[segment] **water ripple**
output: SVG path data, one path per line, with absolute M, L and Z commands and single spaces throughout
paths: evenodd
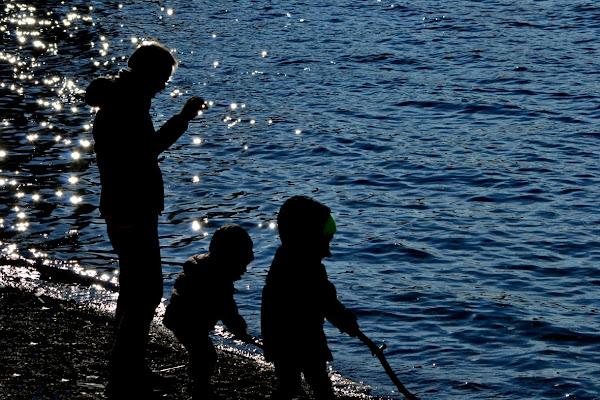
M 181 63 L 166 92 L 156 97 L 152 111 L 156 126 L 178 111 L 186 97 L 195 93 L 213 101 L 214 107 L 192 123 L 187 134 L 164 154 L 161 164 L 165 176 L 167 204 L 160 226 L 167 293 L 183 259 L 206 250 L 211 233 L 224 222 L 238 222 L 250 232 L 256 244 L 256 258 L 239 288 L 238 301 L 252 331 L 259 333 L 260 290 L 278 241 L 275 221 L 279 205 L 291 194 L 309 194 L 330 205 L 340 228 L 332 244 L 333 258 L 324 261 L 343 301 L 358 314 L 362 330 L 388 344 L 388 359 L 421 398 L 482 399 L 595 398 L 600 391 L 596 375 L 600 319 L 597 304 L 599 285 L 598 148 L 597 42 L 598 6 L 564 2 L 455 2 L 443 7 L 423 0 L 400 5 L 390 1 L 269 4 L 173 1 L 170 15 L 157 2 L 22 2 L 9 2 L 0 13 L 0 197 L 0 237 L 5 264 L 31 271 L 29 248 L 46 255 L 49 269 L 74 265 L 112 274 L 117 265 L 97 211 L 99 183 L 89 131 L 93 115 L 82 102 L 82 91 L 94 76 L 116 73 L 137 43 L 155 37 L 174 49 Z M 364 347 L 327 326 L 335 357 L 334 368 L 357 381 L 366 382 L 383 396 L 394 390 L 376 360 L 366 359 Z M 73 270 L 46 270 L 47 277 L 69 277 Z M 102 303 L 115 300 L 96 294 Z

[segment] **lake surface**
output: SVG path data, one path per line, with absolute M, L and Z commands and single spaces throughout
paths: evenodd
M 161 164 L 166 185 L 166 206 L 160 225 L 166 298 L 185 258 L 206 251 L 212 232 L 226 222 L 244 225 L 254 239 L 256 258 L 238 286 L 236 298 L 252 334 L 259 335 L 260 296 L 267 270 L 279 242 L 275 223 L 277 210 L 286 198 L 296 194 L 310 195 L 329 206 L 339 226 L 326 267 L 342 301 L 357 314 L 363 332 L 388 348 L 386 357 L 405 385 L 423 399 L 600 399 L 600 208 L 600 100 L 599 67 L 600 7 L 593 2 L 580 0 L 382 1 L 121 1 L 4 1 L 0 16 L 0 283 L 28 285 L 58 296 L 73 297 L 108 309 L 114 306 L 114 293 L 87 283 L 114 280 L 117 263 L 98 213 L 99 182 L 90 127 L 94 113 L 83 103 L 83 92 L 94 77 L 116 73 L 139 42 L 156 38 L 174 51 L 181 64 L 166 90 L 155 98 L 152 111 L 156 127 L 178 112 L 189 95 L 200 95 L 214 105 L 191 124 L 189 131 L 165 154 Z M 364 345 L 325 324 L 335 359 L 331 366 L 340 377 L 369 386 L 372 394 L 400 397 L 379 364 Z M 81 284 L 56 284 L 70 279 Z

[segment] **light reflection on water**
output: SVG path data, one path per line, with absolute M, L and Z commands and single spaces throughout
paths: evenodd
M 103 312 L 115 312 L 116 302 L 117 273 L 101 273 L 94 269 L 86 269 L 74 261 L 60 261 L 51 259 L 47 254 L 34 249 L 29 249 L 30 259 L 19 254 L 16 244 L 8 244 L 0 242 L 0 285 L 17 286 L 36 293 L 38 295 L 46 295 L 65 300 L 73 300 L 87 304 Z M 40 282 L 45 282 L 41 286 Z
M 256 257 L 239 287 L 237 299 L 253 333 L 258 334 L 259 297 L 266 271 L 278 243 L 275 220 L 278 207 L 291 193 L 311 194 L 332 207 L 340 228 L 333 244 L 334 257 L 325 263 L 343 301 L 356 312 L 366 333 L 388 344 L 390 362 L 423 396 L 453 399 L 566 397 L 592 399 L 600 390 L 596 375 L 599 330 L 597 265 L 598 257 L 598 102 L 595 63 L 598 9 L 567 1 L 514 3 L 486 1 L 445 4 L 419 1 L 403 4 L 381 1 L 271 4 L 173 1 L 162 6 L 154 2 L 5 2 L 0 21 L 0 235 L 2 254 L 1 280 L 26 282 L 34 288 L 111 308 L 115 294 L 101 285 L 114 280 L 116 267 L 97 208 L 99 189 L 90 129 L 95 111 L 82 103 L 83 90 L 94 76 L 116 73 L 136 44 L 155 37 L 174 49 L 181 63 L 166 92 L 156 97 L 152 112 L 157 126 L 178 110 L 189 95 L 202 95 L 212 107 L 192 122 L 189 131 L 162 159 L 168 205 L 160 222 L 167 296 L 183 259 L 205 250 L 213 230 L 225 222 L 240 222 L 254 238 Z M 393 388 L 363 346 L 327 327 L 336 359 L 332 367 L 344 376 L 369 383 L 377 393 L 388 394 Z M 63 270 L 80 285 L 37 284 L 43 266 Z

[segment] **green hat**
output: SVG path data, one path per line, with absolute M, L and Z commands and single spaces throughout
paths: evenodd
M 330 214 L 328 219 L 324 227 L 323 232 L 324 235 L 332 235 L 336 233 L 337 229 L 336 224 L 334 219 Z

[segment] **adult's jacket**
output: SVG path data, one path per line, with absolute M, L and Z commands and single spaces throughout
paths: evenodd
M 177 115 L 165 123 L 159 130 L 155 132 L 150 114 L 151 99 L 141 82 L 129 70 L 122 70 L 116 78 L 98 78 L 89 85 L 86 92 L 86 102 L 90 105 L 99 108 L 93 125 L 94 147 L 102 185 L 100 204 L 100 211 L 103 216 L 129 219 L 150 214 L 157 215 L 164 209 L 164 192 L 162 176 L 158 163 L 158 155 L 168 148 L 188 127 L 188 121 Z
M 326 318 L 343 332 L 350 333 L 358 328 L 354 315 L 338 300 L 335 287 L 328 279 L 325 267 L 319 262 L 302 261 L 302 256 L 281 246 L 277 251 L 267 277 L 262 296 L 261 319 L 261 326 L 265 357 L 269 361 L 297 361 L 312 360 L 331 361 L 333 357 L 327 343 L 323 327 Z

